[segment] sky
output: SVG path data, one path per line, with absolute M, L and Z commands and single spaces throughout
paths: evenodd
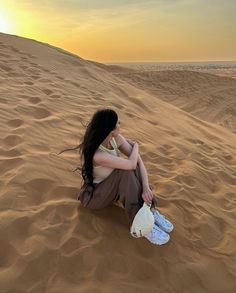
M 0 31 L 48 43 L 74 53 L 85 59 L 93 60 L 101 62 L 123 62 L 144 61 L 156 62 L 195 61 L 236 60 L 236 0 L 109 0 L 63 0 L 0 0 Z

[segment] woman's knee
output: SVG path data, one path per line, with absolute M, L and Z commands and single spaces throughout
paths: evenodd
M 128 177 L 129 176 L 133 176 L 134 172 L 134 170 L 131 170 L 119 169 L 119 174 L 120 172 L 121 176 Z
M 125 180 L 130 180 L 139 181 L 140 184 L 142 179 L 140 173 L 139 174 L 139 170 L 135 169 L 133 170 L 120 170 L 121 174 L 120 176 L 123 178 L 127 179 Z
M 120 177 L 122 181 L 137 181 L 137 176 L 136 178 L 134 170 L 128 170 L 120 169 L 119 172 L 119 177 Z
M 137 177 L 134 171 L 135 170 L 120 170 L 120 188 L 123 192 L 125 189 L 125 192 L 129 190 L 128 189 L 130 190 L 130 187 L 134 192 L 135 193 L 140 193 L 142 188 L 142 184 L 141 180 Z

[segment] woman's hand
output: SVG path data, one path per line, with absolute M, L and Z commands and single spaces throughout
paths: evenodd
M 130 139 L 126 139 L 128 143 L 130 143 L 133 147 L 136 142 Z
M 148 187 L 144 187 L 143 190 L 142 197 L 145 203 L 149 205 L 153 204 L 152 203 L 153 195 L 152 190 Z
M 139 146 L 137 142 L 135 142 L 133 146 L 133 148 L 137 148 L 135 149 L 139 150 Z

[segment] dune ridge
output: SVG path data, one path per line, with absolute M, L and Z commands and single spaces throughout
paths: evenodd
M 236 142 L 233 125 L 234 115 L 228 117 L 228 106 L 233 108 L 235 83 L 226 78 L 192 72 L 153 72 L 147 75 L 86 60 L 55 47 L 28 39 L 0 33 L 0 143 L 0 292 L 149 292 L 179 292 L 184 293 L 215 292 L 234 293 L 236 286 L 236 218 L 235 214 L 236 198 Z M 93 212 L 81 207 L 76 198 L 81 182 L 80 174 L 70 171 L 80 163 L 78 152 L 72 152 L 56 155 L 60 150 L 77 145 L 84 132 L 83 123 L 87 123 L 94 111 L 102 107 L 111 107 L 118 112 L 121 122 L 121 132 L 125 137 L 137 140 L 140 146 L 140 152 L 148 172 L 149 181 L 158 197 L 160 209 L 175 225 L 170 242 L 162 247 L 154 246 L 144 239 L 135 239 L 130 236 L 124 211 L 120 207 L 112 206 L 100 211 Z M 208 94 L 221 89 L 223 104 L 209 105 L 209 114 L 202 94 Z

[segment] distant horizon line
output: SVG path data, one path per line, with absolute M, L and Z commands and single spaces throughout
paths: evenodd
M 235 60 L 193 60 L 185 61 L 187 60 L 177 61 L 159 61 L 155 60 L 151 61 L 142 61 L 144 60 L 138 61 L 139 60 L 135 61 L 98 61 L 96 62 L 107 63 L 202 63 L 219 62 L 236 62 L 236 58 Z

